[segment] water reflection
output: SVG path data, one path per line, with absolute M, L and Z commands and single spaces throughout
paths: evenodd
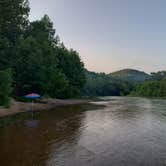
M 166 165 L 166 115 L 166 100 L 124 97 L 107 97 L 104 102 L 96 102 L 97 106 L 83 105 L 57 108 L 56 110 L 49 112 L 43 112 L 36 116 L 34 120 L 29 119 L 17 124 L 4 127 L 0 129 L 0 145 L 1 149 L 0 154 L 0 165 L 7 166 L 29 166 L 33 165 L 36 166 L 40 165 L 51 166 L 108 166 L 162 166 Z M 107 107 L 100 107 L 99 104 L 103 104 Z
M 5 128 L 0 128 L 0 145 L 1 149 L 0 154 L 0 165 L 5 166 L 16 166 L 21 165 L 19 166 L 45 165 L 50 156 L 51 150 L 54 144 L 56 144 L 57 148 L 64 144 L 68 141 L 72 140 L 72 138 L 77 138 L 78 130 L 79 129 L 81 120 L 83 117 L 81 109 L 78 105 L 74 107 L 68 107 L 59 108 L 56 110 L 49 112 L 43 112 L 40 116 L 38 120 L 25 120 L 25 122 L 21 124 L 12 125 Z

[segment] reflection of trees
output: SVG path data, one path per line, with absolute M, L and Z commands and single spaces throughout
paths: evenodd
M 0 130 L 0 145 L 1 149 L 0 154 L 0 161 L 1 165 L 6 166 L 15 166 L 22 165 L 20 166 L 40 165 L 44 165 L 50 154 L 50 147 L 53 145 L 61 146 L 61 142 L 63 144 L 68 141 L 71 137 L 74 140 L 78 136 L 76 135 L 80 127 L 81 121 L 83 117 L 83 113 L 80 106 L 71 106 L 69 107 L 60 107 L 55 110 L 41 113 L 35 118 L 39 120 L 25 121 L 24 124 L 20 124 L 9 126 Z

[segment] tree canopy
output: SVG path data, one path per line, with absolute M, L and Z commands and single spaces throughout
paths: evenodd
M 132 92 L 132 95 L 140 96 L 151 97 L 166 97 L 166 71 L 160 71 L 156 73 L 151 73 L 151 79 L 147 81 L 144 82 L 136 87 L 135 91 Z
M 77 96 L 80 96 L 83 87 L 85 82 L 84 65 L 80 58 L 78 53 L 72 49 L 68 49 L 61 43 L 58 35 L 56 35 L 56 31 L 53 26 L 53 24 L 48 15 L 44 15 L 40 20 L 38 20 L 31 22 L 28 20 L 29 10 L 30 12 L 29 2 L 26 0 L 2 0 L 0 4 L 0 69 L 5 70 L 9 68 L 12 70 L 13 76 L 13 96 L 22 96 L 28 93 L 35 92 L 44 95 L 52 97 L 63 98 L 69 98 Z
M 125 81 L 112 77 L 108 74 L 102 73 L 98 73 L 86 71 L 86 83 L 85 87 L 83 91 L 83 95 L 90 96 L 118 96 L 127 95 L 131 92 L 135 85 L 134 86 L 133 82 Z

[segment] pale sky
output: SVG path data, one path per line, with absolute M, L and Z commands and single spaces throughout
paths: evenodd
M 30 18 L 32 20 L 40 19 L 45 14 L 49 15 L 54 24 L 56 31 L 60 38 L 68 48 L 72 48 L 78 51 L 82 60 L 83 60 L 87 69 L 91 71 L 111 73 L 109 72 L 126 68 L 132 68 L 142 70 L 149 72 L 161 70 L 166 70 L 166 0 L 30 0 L 31 13 Z

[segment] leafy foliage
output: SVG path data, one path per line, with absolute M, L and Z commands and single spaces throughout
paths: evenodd
M 166 72 L 164 71 L 159 71 L 161 72 L 153 73 L 151 75 L 151 80 L 147 81 L 146 81 L 138 86 L 137 87 L 131 94 L 137 96 L 154 97 L 166 97 Z
M 65 75 L 67 79 L 69 84 L 68 86 L 69 86 L 66 92 L 65 92 L 67 97 L 72 96 L 76 97 L 80 95 L 81 91 L 82 90 L 84 86 L 86 81 L 85 79 L 84 66 L 83 62 L 81 62 L 79 55 L 77 52 L 71 49 L 72 50 L 67 50 L 67 49 L 62 47 L 62 48 L 58 50 L 58 61 L 59 59 L 58 67 Z
M 86 71 L 86 77 L 87 81 L 85 87 L 83 91 L 83 95 L 90 96 L 117 96 L 126 95 L 130 93 L 133 88 L 133 84 L 129 82 L 116 79 L 112 77 L 111 76 L 104 73 L 98 73 Z
M 0 105 L 2 105 L 6 107 L 9 107 L 10 103 L 10 97 L 12 90 L 12 73 L 10 69 L 6 69 L 8 70 L 0 71 Z
M 29 8 L 29 4 L 27 0 L 1 0 L 0 3 L 0 57 L 1 55 L 0 62 L 0 69 L 2 70 L 8 68 L 12 68 L 16 61 L 15 55 L 16 53 L 15 47 L 16 49 L 17 44 L 17 40 L 23 35 L 25 30 L 28 25 L 28 20 Z
M 5 38 L 14 43 L 16 42 L 16 41 L 24 31 L 26 27 L 28 24 L 28 20 L 29 8 L 29 4 L 27 0 L 1 0 L 0 3 L 0 36 Z
M 166 71 L 158 71 L 160 72 L 154 73 L 155 72 L 151 73 L 151 76 L 152 80 L 156 80 L 160 81 L 166 79 Z
M 79 96 L 84 85 L 85 81 L 84 69 L 84 65 L 81 61 L 79 55 L 76 51 L 72 50 L 68 50 L 65 46 L 60 43 L 60 38 L 54 33 L 56 32 L 50 19 L 47 15 L 37 21 L 29 22 L 28 18 L 29 10 L 29 4 L 27 0 L 5 0 L 0 2 L 0 23 L 0 69 L 12 68 L 14 83 L 13 92 L 14 96 L 22 96 L 28 93 L 34 92 L 52 97 L 63 98 L 69 98 Z

